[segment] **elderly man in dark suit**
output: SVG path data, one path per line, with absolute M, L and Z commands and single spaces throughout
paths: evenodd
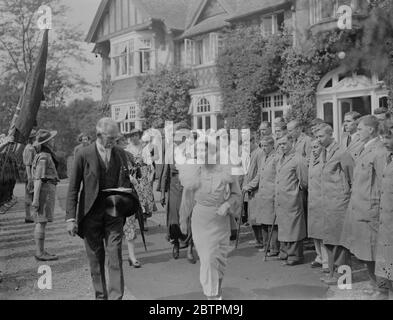
M 96 299 L 122 299 L 124 291 L 124 282 L 122 264 L 122 242 L 124 217 L 109 215 L 105 210 L 105 196 L 103 190 L 113 188 L 123 187 L 127 188 L 131 186 L 125 165 L 125 155 L 123 150 L 115 145 L 119 133 L 117 123 L 109 118 L 102 118 L 97 125 L 97 142 L 79 151 L 75 159 L 68 192 L 66 214 L 67 230 L 72 237 L 77 234 L 84 239 L 87 255 L 89 260 L 92 278 Z M 109 273 L 109 284 L 107 289 L 105 278 L 105 248 L 107 253 Z M 78 195 L 83 181 L 83 186 L 78 200 Z

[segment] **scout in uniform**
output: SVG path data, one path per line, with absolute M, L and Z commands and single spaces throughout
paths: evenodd
M 258 173 L 255 178 L 246 185 L 244 185 L 243 190 L 248 191 L 257 189 L 256 198 L 259 207 L 258 214 L 255 218 L 257 224 L 261 225 L 263 243 L 265 250 L 269 251 L 268 256 L 277 256 L 279 253 L 278 230 L 277 224 L 273 225 L 275 216 L 274 207 L 275 184 L 276 166 L 276 157 L 274 149 L 274 139 L 271 137 L 266 137 L 261 140 L 261 145 L 263 152 L 263 156 L 260 161 Z M 269 248 L 267 247 L 269 234 L 272 234 L 272 240 Z
M 57 260 L 58 257 L 47 252 L 44 248 L 45 232 L 46 224 L 53 221 L 55 201 L 56 187 L 59 180 L 56 168 L 57 162 L 53 152 L 54 144 L 53 138 L 57 135 L 57 131 L 41 130 L 37 131 L 37 136 L 34 145 L 38 150 L 32 166 L 32 174 L 34 181 L 34 193 L 32 207 L 34 211 L 35 224 L 34 236 L 36 244 L 36 253 L 35 258 L 40 261 L 46 261 Z
M 319 130 L 316 135 L 318 141 L 323 148 L 319 159 L 321 166 L 321 201 L 320 205 L 321 217 L 321 238 L 327 250 L 329 270 L 329 275 L 320 279 L 325 283 L 331 285 L 337 284 L 338 279 L 337 268 L 342 265 L 346 265 L 350 264 L 350 254 L 348 250 L 341 245 L 340 238 L 347 209 L 351 193 L 351 185 L 353 173 L 353 164 L 352 157 L 346 152 L 341 149 L 339 144 L 333 139 L 333 129 L 329 124 L 324 124 L 319 127 Z
M 385 285 L 385 281 L 375 276 L 376 247 L 379 223 L 380 191 L 380 185 L 383 167 L 379 159 L 385 152 L 383 145 L 378 135 L 378 129 L 379 123 L 376 117 L 370 115 L 360 118 L 358 128 L 360 141 L 364 143 L 364 147 L 355 161 L 354 173 L 353 174 L 352 192 L 345 220 L 341 237 L 340 244 L 348 249 L 360 260 L 364 262 L 367 267 L 370 279 L 370 290 L 366 290 L 365 293 L 373 295 L 386 291 Z
M 301 190 L 307 188 L 308 176 L 306 160 L 294 152 L 293 147 L 293 139 L 289 136 L 283 136 L 278 142 L 281 153 L 277 161 L 276 168 L 275 191 L 275 212 L 277 216 L 278 228 L 278 239 L 281 243 L 280 252 L 280 260 L 286 260 L 285 265 L 292 266 L 299 264 L 303 261 L 303 241 L 306 237 L 306 227 Z
M 32 175 L 32 166 L 34 158 L 35 158 L 36 152 L 35 148 L 33 147 L 33 143 L 36 136 L 36 132 L 37 131 L 33 130 L 30 135 L 29 140 L 28 138 L 28 143 L 24 149 L 23 154 L 23 163 L 25 167 L 26 171 L 27 179 L 25 186 L 25 223 L 34 223 L 34 219 L 31 216 L 31 205 L 33 200 L 34 182 Z
M 308 236 L 313 239 L 316 253 L 317 254 L 315 259 L 311 264 L 311 268 L 318 268 L 322 267 L 324 270 L 328 269 L 328 261 L 326 248 L 323 244 L 322 238 L 323 230 L 323 211 L 321 210 L 322 206 L 322 195 L 321 184 L 322 168 L 319 157 L 323 148 L 317 140 L 314 140 L 311 145 L 311 160 L 309 164 L 308 179 L 309 177 L 308 186 L 309 190 L 308 199 Z
M 384 124 L 380 133 L 381 134 L 383 143 L 387 152 L 382 158 L 384 170 L 382 176 L 381 189 L 380 212 L 379 225 L 377 242 L 376 263 L 375 275 L 390 281 L 388 282 L 391 300 L 393 297 L 393 218 L 393 124 L 389 121 Z

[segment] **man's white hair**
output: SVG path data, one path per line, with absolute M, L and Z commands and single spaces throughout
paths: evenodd
M 114 130 L 118 131 L 118 126 L 116 122 L 111 118 L 107 117 L 100 119 L 97 124 L 96 127 L 97 134 L 106 133 L 112 129 L 116 129 Z

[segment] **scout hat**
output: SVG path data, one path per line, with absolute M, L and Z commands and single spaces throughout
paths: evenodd
M 36 140 L 34 143 L 35 146 L 41 145 L 49 141 L 54 138 L 57 134 L 57 131 L 51 131 L 43 129 L 40 129 L 36 134 Z

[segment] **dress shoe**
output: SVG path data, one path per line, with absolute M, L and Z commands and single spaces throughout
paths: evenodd
M 326 284 L 332 286 L 337 285 L 338 281 L 338 278 L 336 276 L 330 277 L 330 276 L 328 277 L 323 280 L 322 281 Z
M 314 261 L 310 264 L 311 268 L 321 268 L 322 266 L 322 264 L 316 261 Z
M 134 262 L 130 259 L 128 259 L 129 264 L 130 268 L 132 266 L 135 268 L 141 268 L 141 265 L 139 261 L 137 260 L 134 261 Z
M 286 261 L 285 265 L 288 266 L 294 266 L 299 265 L 303 262 L 300 260 L 296 261 L 292 261 L 292 260 L 290 261 Z
M 376 291 L 367 297 L 371 300 L 388 300 L 389 298 L 389 294 L 388 292 L 384 292 L 377 290 Z
M 58 257 L 55 255 L 49 255 L 46 253 L 43 254 L 39 256 L 35 255 L 35 259 L 38 261 L 53 261 L 58 260 Z
M 288 259 L 288 255 L 281 253 L 279 253 L 279 259 L 282 260 L 287 260 Z
M 278 257 L 279 256 L 279 252 L 268 252 L 267 255 L 267 257 Z
M 35 220 L 25 219 L 25 223 L 27 224 L 31 224 L 35 222 L 33 221 Z

